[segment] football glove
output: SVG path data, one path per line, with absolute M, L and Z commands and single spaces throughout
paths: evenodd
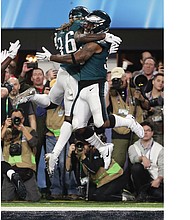
M 19 40 L 18 39 L 15 43 L 11 43 L 10 41 L 10 46 L 8 52 L 8 56 L 12 59 L 14 59 L 16 56 L 19 49 L 21 45 Z
M 38 61 L 43 61 L 47 60 L 50 61 L 50 57 L 52 54 L 44 47 L 42 47 L 42 49 L 44 52 L 43 53 L 39 52 L 36 52 L 36 57 Z
M 109 52 L 109 54 L 112 54 L 117 53 L 119 46 L 119 44 L 113 43 L 112 42 Z
M 104 39 L 105 41 L 112 44 L 113 43 L 121 44 L 120 43 L 122 42 L 121 38 L 109 33 L 106 33 L 106 37 Z
M 8 51 L 6 49 L 2 51 L 1 54 L 1 64 L 8 56 Z

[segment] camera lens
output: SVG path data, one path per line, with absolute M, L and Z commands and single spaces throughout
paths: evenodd
M 84 145 L 84 143 L 79 141 L 75 143 L 75 146 L 78 151 L 83 151 Z
M 18 117 L 14 117 L 12 120 L 13 124 L 18 126 L 21 122 L 21 119 Z

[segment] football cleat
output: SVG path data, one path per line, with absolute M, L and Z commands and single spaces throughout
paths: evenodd
M 19 197 L 20 198 L 24 200 L 26 197 L 26 190 L 25 186 L 18 173 L 13 173 L 11 179 L 11 181 L 14 185 L 17 193 Z

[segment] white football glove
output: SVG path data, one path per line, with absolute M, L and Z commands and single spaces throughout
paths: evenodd
M 44 47 L 42 47 L 42 49 L 44 52 L 45 53 L 37 52 L 36 53 L 36 57 L 38 61 L 43 61 L 47 60 L 50 61 L 50 57 L 52 54 Z
M 1 54 L 1 64 L 8 56 L 8 51 L 6 49 L 2 51 Z
M 11 43 L 10 41 L 10 46 L 8 52 L 8 56 L 13 59 L 15 58 L 19 49 L 21 45 L 19 40 L 18 39 L 15 43 Z
M 122 42 L 121 38 L 109 33 L 106 33 L 106 37 L 104 39 L 105 41 L 112 44 L 113 43 L 121 44 L 120 43 Z
M 119 46 L 119 44 L 113 43 L 112 42 L 109 52 L 109 54 L 112 54 L 117 53 Z

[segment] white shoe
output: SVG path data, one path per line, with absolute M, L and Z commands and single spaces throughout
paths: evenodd
M 47 171 L 50 176 L 52 176 L 55 168 L 56 163 L 57 165 L 58 159 L 53 152 L 51 153 L 49 153 L 45 154 L 45 159 Z
M 33 95 L 37 93 L 36 92 L 35 88 L 32 87 L 28 89 L 21 93 L 17 95 L 13 101 L 13 106 L 15 106 L 19 104 L 28 102 Z
M 104 162 L 104 168 L 107 170 L 111 162 L 112 156 L 113 146 L 115 146 L 111 143 L 107 143 L 107 144 L 104 145 L 106 146 L 101 147 L 98 149 L 103 158 Z
M 129 201 L 134 201 L 135 200 L 135 196 L 127 190 L 124 190 L 122 194 L 122 201 L 126 201 L 124 202 Z
M 133 115 L 129 114 L 126 116 L 127 121 L 128 119 L 129 125 L 128 127 L 131 129 L 132 133 L 133 131 L 139 138 L 143 138 L 144 136 L 144 130 L 142 126 L 136 121 Z

